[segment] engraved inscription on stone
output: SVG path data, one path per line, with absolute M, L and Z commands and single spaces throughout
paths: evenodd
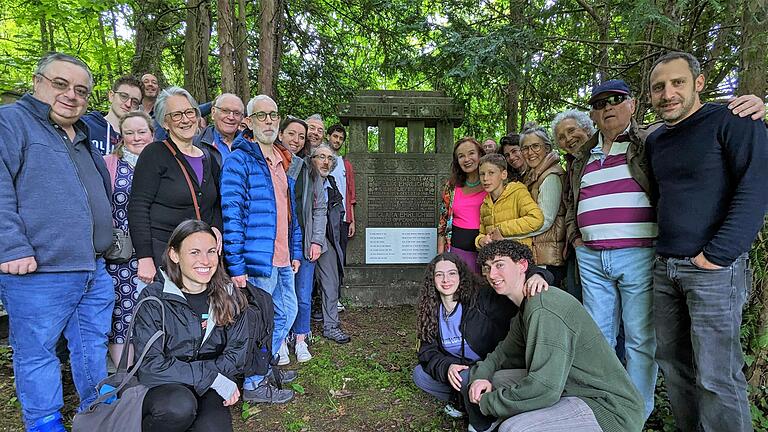
M 368 227 L 436 227 L 436 209 L 435 175 L 368 175 Z

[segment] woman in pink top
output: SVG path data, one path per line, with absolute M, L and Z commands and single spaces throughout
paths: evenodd
M 451 168 L 452 174 L 445 184 L 443 189 L 440 220 L 438 228 L 438 253 L 449 251 L 459 256 L 469 267 L 474 273 L 479 273 L 479 268 L 476 262 L 477 252 L 474 241 L 475 237 L 479 234 L 480 220 L 480 207 L 487 193 L 481 188 L 479 176 L 479 160 L 485 153 L 479 142 L 472 137 L 465 137 L 458 140 L 454 148 Z

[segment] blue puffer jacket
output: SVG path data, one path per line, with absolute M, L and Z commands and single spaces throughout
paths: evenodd
M 221 194 L 224 231 L 223 235 L 225 259 L 230 276 L 248 275 L 254 277 L 269 277 L 271 273 L 277 224 L 277 213 L 274 195 L 274 190 L 269 168 L 258 144 L 253 140 L 251 130 L 245 130 L 232 144 L 233 152 L 225 160 L 221 177 Z M 290 211 L 288 243 L 292 261 L 301 255 L 302 236 L 295 211 L 294 188 L 296 179 L 289 175 L 288 179 Z M 293 155 L 279 146 L 275 146 L 275 150 L 283 156 L 283 166 L 286 170 L 290 165 Z

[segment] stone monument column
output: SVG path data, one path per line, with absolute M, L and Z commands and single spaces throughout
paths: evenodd
M 350 103 L 340 106 L 340 118 L 343 124 L 348 125 L 348 158 L 355 169 L 357 203 L 355 208 L 356 234 L 350 241 L 347 248 L 345 284 L 342 295 L 358 305 L 390 305 L 416 302 L 425 266 L 436 255 L 436 229 L 439 218 L 439 203 L 442 184 L 449 174 L 454 137 L 453 128 L 461 124 L 463 117 L 462 108 L 441 92 L 387 91 L 364 91 L 353 97 Z M 408 127 L 407 153 L 395 153 L 395 131 L 396 127 Z M 368 126 L 377 126 L 379 131 L 379 152 L 368 152 Z M 424 128 L 435 128 L 435 152 L 424 153 Z

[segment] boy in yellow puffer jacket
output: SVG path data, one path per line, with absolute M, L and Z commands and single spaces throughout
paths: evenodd
M 481 222 L 480 227 L 480 233 L 474 241 L 478 249 L 495 240 L 512 237 L 530 247 L 532 243 L 531 237 L 524 237 L 543 226 L 544 218 L 542 212 L 532 197 L 525 185 L 518 181 L 507 183 L 507 163 L 503 156 L 498 154 L 490 154 L 480 158 L 480 179 L 483 187 L 488 193 L 483 202 L 480 209 Z

